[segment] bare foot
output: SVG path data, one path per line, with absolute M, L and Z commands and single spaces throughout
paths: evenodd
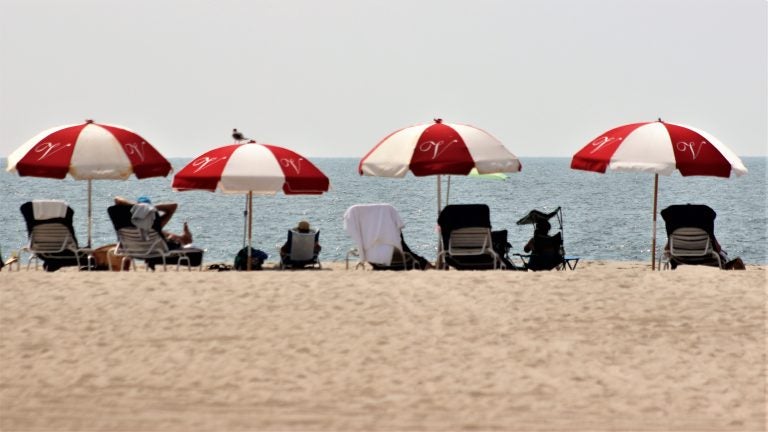
M 183 234 L 180 238 L 182 244 L 185 245 L 191 244 L 193 241 L 193 237 L 191 231 L 189 230 L 188 223 L 184 221 L 183 228 Z

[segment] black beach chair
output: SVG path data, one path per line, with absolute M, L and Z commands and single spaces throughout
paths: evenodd
M 159 217 L 155 217 L 151 229 L 145 231 L 136 226 L 132 220 L 131 205 L 114 205 L 108 208 L 108 212 L 116 233 L 118 242 L 117 246 L 108 253 L 123 258 L 123 265 L 130 258 L 135 271 L 135 260 L 140 259 L 144 260 L 148 269 L 154 269 L 157 264 L 162 264 L 165 271 L 168 264 L 175 264 L 178 271 L 180 264 L 185 264 L 190 271 L 192 267 L 198 267 L 202 270 L 203 249 L 188 247 L 181 248 L 167 241 L 161 230 Z
M 665 269 L 670 267 L 674 269 L 680 264 L 713 266 L 724 268 L 720 255 L 716 250 L 717 244 L 714 234 L 714 221 L 716 217 L 715 211 L 707 205 L 686 204 L 684 205 L 671 205 L 660 212 L 665 224 L 668 240 L 664 252 L 659 255 L 659 268 L 663 264 Z
M 530 224 L 534 227 L 533 244 L 533 251 L 529 254 L 514 254 L 522 260 L 524 269 L 536 271 L 557 269 L 555 270 L 575 269 L 580 258 L 573 256 L 566 256 L 564 244 L 562 207 L 558 207 L 549 213 L 534 209 L 517 221 L 517 225 L 526 225 Z M 553 235 L 537 235 L 535 228 L 537 224 L 543 221 L 549 222 L 554 217 L 556 217 L 560 231 Z
M 20 250 L 30 254 L 27 264 L 28 270 L 33 260 L 37 270 L 38 260 L 43 260 L 43 268 L 47 271 L 54 271 L 66 266 L 76 266 L 81 269 L 91 269 L 95 263 L 91 249 L 79 248 L 73 225 L 74 210 L 63 201 L 49 200 L 36 200 L 22 204 L 20 209 L 26 224 L 28 235 L 28 243 Z M 21 258 L 20 256 L 16 266 L 20 266 Z
M 438 220 L 441 234 L 440 238 L 441 244 L 437 262 L 442 264 L 442 268 L 452 267 L 459 270 L 507 269 L 508 263 L 502 258 L 506 255 L 506 250 L 500 253 L 495 250 L 493 235 L 491 230 L 490 213 L 489 207 L 484 204 L 459 204 L 446 206 L 440 213 Z M 506 233 L 498 232 L 496 245 L 501 249 L 507 249 Z

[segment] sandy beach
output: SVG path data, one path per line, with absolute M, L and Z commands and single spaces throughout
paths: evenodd
M 321 271 L 115 273 L 63 271 L 49 274 L 41 271 L 0 272 L 0 428 L 4 431 L 165 431 L 342 430 L 368 431 L 501 430 L 761 431 L 766 427 L 766 266 L 750 266 L 739 273 L 684 266 L 675 271 L 652 272 L 645 263 L 587 262 L 570 272 L 393 272 L 347 271 L 338 262 Z

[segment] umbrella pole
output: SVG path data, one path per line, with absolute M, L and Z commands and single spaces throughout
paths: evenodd
M 652 270 L 655 270 L 656 239 L 657 217 L 657 206 L 658 184 L 658 174 L 655 174 L 654 181 L 653 209 L 653 219 L 652 248 L 651 252 L 652 256 L 651 260 L 652 266 Z
M 449 205 L 450 188 L 451 184 L 451 177 L 449 174 L 447 177 L 446 200 L 446 206 Z
M 252 270 L 252 265 L 251 261 L 252 253 L 252 246 L 251 248 L 252 242 L 252 191 L 249 191 L 248 196 L 248 230 L 247 228 L 248 234 L 248 238 L 247 261 L 247 269 L 248 271 Z
M 92 232 L 92 180 L 88 178 L 88 205 L 87 210 L 88 228 L 87 232 L 88 234 L 87 244 L 87 248 L 91 248 Z
M 437 203 L 437 215 L 439 219 L 441 208 L 441 175 L 437 175 L 437 194 L 438 198 Z M 440 269 L 442 266 L 441 248 L 440 237 L 441 234 L 438 228 L 438 242 L 437 253 L 438 259 L 436 259 L 436 268 Z
M 243 242 L 242 240 L 243 247 L 247 247 L 247 233 L 248 201 L 248 195 L 246 195 L 246 199 L 244 203 L 245 205 L 243 213 L 244 220 L 243 233 Z

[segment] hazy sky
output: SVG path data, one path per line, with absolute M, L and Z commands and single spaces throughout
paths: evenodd
M 86 118 L 135 130 L 167 156 L 195 156 L 211 148 L 231 143 L 230 132 L 235 126 L 257 141 L 289 147 L 307 156 L 362 156 L 392 130 L 442 117 L 446 122 L 469 123 L 491 132 L 518 156 L 569 156 L 605 130 L 621 124 L 657 119 L 696 126 L 713 134 L 741 156 L 768 154 L 768 8 L 765 0 L 357 0 L 202 0 L 0 0 L 0 158 L 5 156 L 40 131 L 57 125 L 81 123 Z

